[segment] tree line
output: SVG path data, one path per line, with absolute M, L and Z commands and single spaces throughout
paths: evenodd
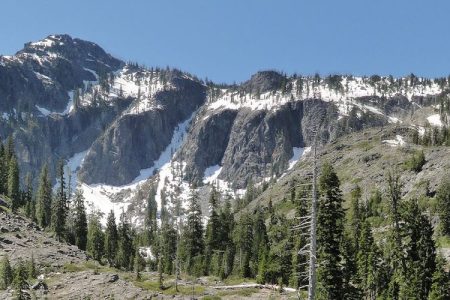
M 53 232 L 56 238 L 76 245 L 100 263 L 136 273 L 137 281 L 144 267 L 158 272 L 162 289 L 166 275 L 216 276 L 222 279 L 232 276 L 255 279 L 261 283 L 271 283 L 299 288 L 307 284 L 305 274 L 307 257 L 304 250 L 309 241 L 302 228 L 298 228 L 299 219 L 309 215 L 307 196 L 309 190 L 302 185 L 294 185 L 285 197 L 295 207 L 295 218 L 289 218 L 270 201 L 266 207 L 258 206 L 252 210 L 247 206 L 255 197 L 255 187 L 251 184 L 244 198 L 233 207 L 231 199 L 223 196 L 213 186 L 209 198 L 209 218 L 203 216 L 198 193 L 193 189 L 185 212 L 179 201 L 169 208 L 162 196 L 160 213 L 156 201 L 156 190 L 152 188 L 147 199 L 144 228 L 135 228 L 123 211 L 118 222 L 113 210 L 108 214 L 106 226 L 101 225 L 102 214 L 94 210 L 87 214 L 83 193 L 77 189 L 71 197 L 70 184 L 66 185 L 63 162 L 58 163 L 56 188 L 52 189 L 48 167 L 44 166 L 40 174 L 37 192 L 33 192 L 32 185 L 27 183 L 21 188 L 13 140 L 9 138 L 5 145 L 0 145 L 0 192 L 10 199 L 12 212 L 21 211 L 44 228 Z M 349 208 L 344 208 L 344 199 L 340 186 L 340 181 L 332 165 L 324 163 L 319 181 L 318 236 L 318 282 L 317 299 L 450 299 L 450 281 L 444 259 L 438 254 L 431 220 L 415 199 L 407 200 L 402 198 L 402 184 L 398 175 L 394 173 L 387 174 L 385 193 L 376 192 L 368 201 L 363 201 L 361 189 L 356 187 L 351 194 Z M 450 183 L 444 181 L 436 194 L 441 233 L 450 236 Z M 1 273 L 3 286 L 11 284 L 11 268 L 4 262 Z M 150 260 L 144 261 L 139 252 L 140 247 L 147 247 L 152 253 Z M 384 221 L 376 225 L 377 218 Z M 23 270 L 20 264 L 14 268 Z

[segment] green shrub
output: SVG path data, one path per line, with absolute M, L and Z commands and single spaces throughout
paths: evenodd
M 417 173 L 419 173 L 422 169 L 425 163 L 426 163 L 425 156 L 423 151 L 421 151 L 413 154 L 411 158 L 406 162 L 406 168 Z

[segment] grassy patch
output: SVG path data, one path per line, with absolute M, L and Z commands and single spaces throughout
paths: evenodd
M 69 272 L 78 272 L 86 270 L 85 266 L 83 264 L 79 264 L 66 263 L 63 267 L 64 271 Z
M 207 300 L 221 300 L 222 298 L 218 296 L 214 295 L 215 296 L 210 295 L 206 295 L 208 296 L 204 296 L 204 297 L 200 299 Z
M 108 267 L 99 265 L 97 262 L 91 261 L 87 261 L 86 263 L 80 264 L 67 263 L 63 265 L 63 270 L 67 272 L 78 272 L 90 270 L 94 270 L 100 272 L 117 272 L 118 270 Z
M 178 293 L 176 290 L 174 284 L 168 284 L 166 281 L 165 288 L 166 289 L 160 290 L 158 281 L 153 281 L 148 280 L 144 281 L 134 281 L 135 286 L 148 290 L 152 291 L 156 291 L 160 292 L 165 295 L 175 295 L 179 294 L 184 295 L 191 295 L 193 294 L 198 296 L 204 294 L 205 290 L 204 286 L 196 285 L 193 287 L 189 285 L 187 286 L 178 286 Z
M 281 212 L 279 213 L 285 214 L 290 211 L 293 210 L 295 210 L 295 204 L 291 201 L 284 199 L 283 201 L 279 202 L 276 206 L 276 211 Z
M 136 286 L 146 290 L 156 291 L 160 291 L 159 287 L 159 283 L 156 281 L 135 281 L 134 284 Z
M 369 141 L 364 141 L 357 143 L 355 146 L 356 148 L 365 150 L 366 151 L 367 151 L 373 148 L 373 143 Z
M 450 248 L 450 237 L 446 236 L 442 236 L 437 239 L 437 245 L 442 248 Z
M 230 276 L 224 280 L 224 283 L 227 285 L 235 285 L 245 283 L 254 283 L 256 282 L 254 279 L 244 278 L 236 276 Z
M 256 288 L 242 288 L 244 289 L 234 290 L 230 290 L 222 291 L 218 292 L 218 295 L 222 297 L 228 296 L 232 296 L 234 295 L 244 297 L 249 297 L 255 293 L 258 293 L 260 290 Z

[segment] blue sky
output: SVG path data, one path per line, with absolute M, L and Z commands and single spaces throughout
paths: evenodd
M 450 72 L 450 0 L 339 0 L 163 0 L 159 1 L 145 0 L 120 1 L 116 0 L 2 0 L 0 6 L 0 54 L 11 55 L 21 48 L 25 42 L 40 39 L 52 33 L 67 33 L 73 36 L 96 42 L 112 54 L 122 59 L 135 61 L 151 66 L 172 66 L 218 82 L 239 82 L 245 80 L 258 70 L 275 69 L 291 73 L 311 74 L 350 73 L 357 75 L 388 74 L 400 76 L 412 73 L 428 77 L 447 76 Z

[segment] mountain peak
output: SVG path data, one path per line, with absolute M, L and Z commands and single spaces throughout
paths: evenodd
M 250 80 L 246 81 L 242 86 L 245 91 L 252 93 L 263 93 L 268 91 L 273 90 L 279 89 L 282 83 L 287 78 L 279 72 L 272 70 L 266 70 L 264 71 L 260 71 L 251 76 Z
M 54 60 L 60 58 L 67 60 L 84 67 L 97 71 L 100 69 L 107 71 L 113 71 L 118 69 L 124 63 L 109 54 L 102 48 L 98 45 L 92 42 L 76 38 L 74 38 L 67 34 L 54 34 L 48 36 L 43 39 L 33 42 L 29 42 L 24 45 L 24 48 L 16 53 L 16 57 L 23 60 L 38 60 L 40 64 L 46 60 Z

